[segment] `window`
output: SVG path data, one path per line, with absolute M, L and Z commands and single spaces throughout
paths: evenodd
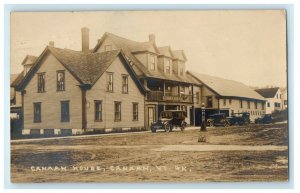
M 262 107 L 262 109 L 263 111 L 265 107 L 265 103 L 263 102 L 261 103 Z
M 61 101 L 61 122 L 68 122 L 70 121 L 69 106 L 69 101 Z
M 171 92 L 171 88 L 172 87 L 168 86 L 166 87 L 166 91 L 164 92 L 169 92 L 167 93 Z
M 240 108 L 243 108 L 243 100 L 240 100 Z
M 179 90 L 180 88 L 180 94 L 185 94 L 185 87 L 184 86 L 180 86 Z
M 105 45 L 104 47 L 104 51 L 111 51 L 112 49 L 112 45 Z
M 42 93 L 45 92 L 45 73 L 39 73 L 37 77 L 38 77 L 38 82 L 37 80 L 38 84 L 38 93 Z
M 181 64 L 180 69 L 180 75 L 183 76 L 183 68 Z
M 113 92 L 113 73 L 109 72 L 107 72 L 107 91 L 109 92 Z
M 232 103 L 232 99 L 230 97 L 229 102 L 230 106 Z
M 102 101 L 94 101 L 95 109 L 95 121 L 102 121 Z
M 155 68 L 155 56 L 154 55 L 150 55 L 150 70 L 153 70 L 154 72 Z
M 122 75 L 122 93 L 128 93 L 128 75 Z
M 255 101 L 254 105 L 255 103 L 255 109 L 257 109 L 257 101 Z
M 223 106 L 226 106 L 226 99 L 223 99 Z
M 287 105 L 288 104 L 287 100 L 284 100 L 284 105 Z
M 165 68 L 166 66 L 165 72 L 169 74 L 170 74 L 170 60 L 167 60 L 166 63 Z
M 247 108 L 250 109 L 250 101 L 247 101 Z
M 65 89 L 65 72 L 63 71 L 57 71 L 57 91 L 64 91 Z
M 39 102 L 35 102 L 37 103 L 33 103 L 34 107 L 34 123 L 38 123 L 41 122 L 41 103 Z
M 138 121 L 138 103 L 133 103 L 133 121 Z
M 267 102 L 267 107 L 270 107 L 270 102 Z
M 200 91 L 196 92 L 196 104 L 199 104 L 200 102 L 200 92 L 198 92 Z
M 210 108 L 213 106 L 212 96 L 208 96 L 207 99 L 207 107 Z
M 121 102 L 115 102 L 115 108 L 114 106 L 115 112 L 115 121 L 121 121 Z
M 276 107 L 280 107 L 282 105 L 279 103 L 275 102 L 274 105 Z

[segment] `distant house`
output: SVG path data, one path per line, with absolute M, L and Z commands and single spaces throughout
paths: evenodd
M 277 111 L 282 110 L 283 106 L 282 107 L 282 102 L 283 96 L 279 87 L 276 87 L 272 88 L 266 88 L 256 89 L 255 91 L 265 98 L 267 100 L 266 103 L 266 113 L 269 114 L 270 114 L 277 110 Z
M 285 88 L 281 88 L 281 98 L 282 110 L 289 108 L 288 107 L 288 94 L 286 86 Z
M 252 122 L 254 119 L 266 113 L 265 104 L 265 99 L 257 93 L 252 89 L 244 84 L 240 82 L 225 79 L 213 76 L 188 71 L 187 73 L 194 77 L 201 85 L 201 100 L 204 104 L 208 115 L 215 113 L 222 112 L 229 116 L 233 115 L 235 113 L 247 112 L 250 113 L 250 118 Z
M 15 88 L 22 93 L 22 106 L 24 117 L 24 123 L 23 134 L 79 134 L 85 131 L 101 129 L 130 128 L 144 128 L 144 89 L 138 80 L 123 52 L 120 50 L 109 51 L 100 53 L 90 53 L 85 50 L 77 51 L 56 48 L 48 45 L 32 66 L 20 83 Z

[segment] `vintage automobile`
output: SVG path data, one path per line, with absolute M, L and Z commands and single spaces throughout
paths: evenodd
M 258 124 L 269 124 L 274 122 L 274 121 L 273 117 L 269 114 L 266 114 L 262 116 L 263 117 L 257 118 L 255 119 L 255 123 Z
M 222 126 L 226 127 L 230 125 L 230 123 L 226 117 L 225 113 L 218 113 L 216 114 L 212 114 L 208 116 L 207 122 L 207 126 L 211 127 L 218 126 Z
M 187 124 L 185 121 L 186 116 L 186 112 L 185 111 L 175 110 L 168 110 L 166 111 L 162 111 L 160 114 L 159 120 L 151 124 L 151 130 L 152 132 L 156 132 L 158 130 L 166 130 L 164 131 L 169 132 L 171 131 L 175 128 L 180 128 L 182 132 L 184 130 Z
M 231 117 L 227 117 L 227 121 L 228 120 L 230 125 L 246 125 L 250 124 L 250 113 L 246 112 L 241 112 L 243 113 L 234 113 Z

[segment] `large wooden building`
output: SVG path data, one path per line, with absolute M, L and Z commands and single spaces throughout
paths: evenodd
M 149 127 L 151 123 L 157 120 L 162 110 L 183 110 L 187 112 L 186 122 L 190 125 L 194 125 L 195 118 L 194 117 L 194 107 L 201 107 L 200 99 L 200 95 L 194 93 L 199 93 L 200 88 L 198 83 L 190 76 L 186 72 L 186 63 L 187 59 L 183 50 L 172 50 L 169 46 L 157 47 L 154 34 L 150 34 L 148 41 L 142 42 L 137 42 L 109 33 L 105 33 L 99 41 L 93 50 L 93 52 L 100 52 L 100 53 L 112 50 L 122 49 L 130 62 L 132 67 L 146 90 L 145 111 L 145 118 L 146 122 L 144 126 Z
M 123 52 L 120 50 L 109 51 L 101 53 L 91 53 L 83 51 L 76 51 L 56 48 L 48 45 L 17 87 L 22 94 L 22 104 L 24 123 L 23 134 L 79 134 L 85 131 L 107 128 L 112 129 L 133 127 L 144 128 L 144 96 L 145 92 L 143 87 L 138 80 Z
M 266 113 L 265 99 L 257 93 L 251 88 L 240 82 L 225 79 L 209 75 L 196 73 L 189 71 L 186 73 L 189 74 L 197 80 L 201 86 L 201 101 L 205 106 L 207 115 L 217 113 L 224 113 L 228 116 L 231 116 L 235 113 L 241 113 L 246 112 L 250 114 L 250 120 L 253 122 L 256 118 L 260 117 Z M 200 117 L 200 109 L 196 109 L 196 117 Z M 196 125 L 200 124 L 199 121 L 196 121 Z
M 208 112 L 213 113 L 217 111 L 226 111 L 228 115 L 233 112 L 250 112 L 252 119 L 264 113 L 264 99 L 248 87 L 240 83 L 222 80 L 216 78 L 212 80 L 219 85 L 211 84 L 212 79 L 192 72 L 186 72 L 186 65 L 187 59 L 183 50 L 172 50 L 170 46 L 156 46 L 155 34 L 150 34 L 148 40 L 144 42 L 137 42 L 106 32 L 98 41 L 94 48 L 90 50 L 89 41 L 89 29 L 82 27 L 82 51 L 56 48 L 53 41 L 45 49 L 39 57 L 35 58 L 27 57 L 24 64 L 24 70 L 12 85 L 21 95 L 21 106 L 23 118 L 23 134 L 79 134 L 88 131 L 136 128 L 148 129 L 151 124 L 159 118 L 160 113 L 164 110 L 184 110 L 187 116 L 186 121 L 188 125 L 198 125 L 200 120 L 199 112 L 203 102 Z

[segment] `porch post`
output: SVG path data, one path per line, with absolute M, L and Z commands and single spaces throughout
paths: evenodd
M 163 80 L 163 96 L 165 96 L 165 88 L 166 90 L 165 84 L 165 80 Z
M 191 90 L 192 100 L 193 106 L 194 104 L 194 89 L 193 85 L 191 85 Z

